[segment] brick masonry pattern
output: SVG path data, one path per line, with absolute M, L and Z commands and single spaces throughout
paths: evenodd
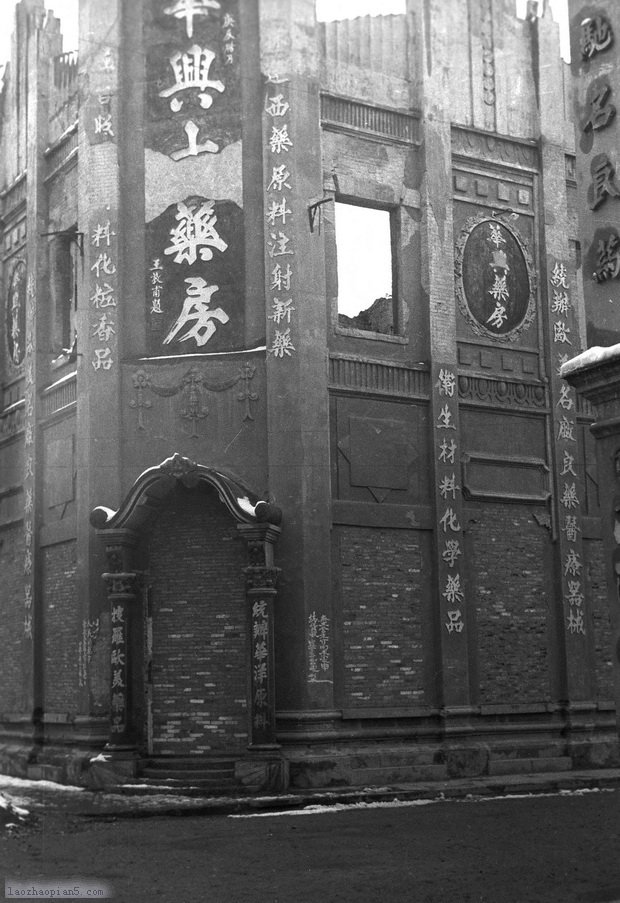
M 614 701 L 614 683 L 612 653 L 612 640 L 605 574 L 604 548 L 602 541 L 584 541 L 583 548 L 592 620 L 594 655 L 594 669 L 596 677 L 596 698 L 601 701 Z
M 535 522 L 532 511 L 525 507 L 498 504 L 481 507 L 479 516 L 471 516 L 467 528 L 466 546 L 471 567 L 470 604 L 475 606 L 475 631 L 477 638 L 477 663 L 479 679 L 479 703 L 484 704 L 521 704 L 547 701 L 550 697 L 550 672 L 548 622 L 549 600 L 544 574 L 552 567 L 550 533 Z
M 2 645 L 2 654 L 0 658 L 0 712 L 20 712 L 22 708 L 22 643 L 24 635 L 24 580 L 23 575 L 24 545 L 21 523 L 13 527 L 3 530 L 0 536 L 0 595 L 2 614 L 0 621 L 0 638 Z
M 78 649 L 79 638 L 76 587 L 76 543 L 71 541 L 44 548 L 42 556 L 42 583 L 45 606 L 45 676 L 44 688 L 46 712 L 76 713 L 77 697 L 77 685 Z
M 245 550 L 232 518 L 211 489 L 184 490 L 177 489 L 155 523 L 148 538 L 149 566 L 153 622 L 153 750 L 155 754 L 194 755 L 239 750 L 247 745 L 246 601 L 242 568 L 247 565 Z
M 422 560 L 430 561 L 429 550 L 422 548 L 419 534 L 410 531 L 356 527 L 343 527 L 339 529 L 344 647 L 344 689 L 346 704 L 350 706 L 402 706 L 425 703 L 423 631 L 427 578 L 422 569 Z

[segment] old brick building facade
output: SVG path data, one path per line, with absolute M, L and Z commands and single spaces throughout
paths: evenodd
M 591 414 L 559 376 L 559 366 L 585 345 L 570 77 L 559 57 L 557 27 L 548 17 L 521 21 L 508 0 L 409 0 L 407 14 L 318 24 L 311 0 L 82 0 L 79 54 L 62 54 L 57 20 L 43 15 L 42 0 L 22 0 L 17 9 L 15 46 L 2 94 L 2 283 L 0 455 L 0 632 L 0 763 L 3 769 L 97 785 L 115 775 L 183 773 L 249 788 L 536 771 L 618 763 L 614 681 Z M 357 311 L 344 306 L 342 208 L 386 234 L 387 264 L 360 252 L 354 268 L 386 266 L 390 285 L 360 298 Z

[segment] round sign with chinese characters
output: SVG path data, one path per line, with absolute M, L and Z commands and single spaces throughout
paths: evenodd
M 11 274 L 6 302 L 6 310 L 5 331 L 9 360 L 15 366 L 19 366 L 23 361 L 25 354 L 26 330 L 26 263 L 22 260 L 18 260 L 14 266 Z
M 475 333 L 503 341 L 514 341 L 531 322 L 535 312 L 535 292 L 533 271 L 525 245 L 517 232 L 498 219 L 485 216 L 468 219 L 457 245 L 455 261 L 457 298 L 461 310 Z

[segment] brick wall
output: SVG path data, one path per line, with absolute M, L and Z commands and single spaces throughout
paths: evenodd
M 344 650 L 344 693 L 346 706 L 402 706 L 425 703 L 423 624 L 428 618 L 427 590 L 430 575 L 422 572 L 422 561 L 430 562 L 430 550 L 421 544 L 425 537 L 414 531 L 357 527 L 339 527 L 339 536 Z
M 75 713 L 77 708 L 78 664 L 79 642 L 76 585 L 76 543 L 71 541 L 44 548 L 42 554 L 42 583 L 45 612 L 45 662 L 44 695 L 46 712 Z
M 551 565 L 549 532 L 535 522 L 532 510 L 521 506 L 490 504 L 469 517 L 466 538 L 470 578 L 468 586 L 469 605 L 475 606 L 479 692 L 478 701 L 482 704 L 519 704 L 547 701 L 550 697 L 550 672 L 547 615 L 549 602 L 545 574 L 549 574 Z
M 21 661 L 24 632 L 24 578 L 23 574 L 24 548 L 22 526 L 20 522 L 18 525 L 0 531 L 0 609 L 2 613 L 0 620 L 0 638 L 2 653 L 0 657 L 0 713 L 20 712 L 22 708 L 22 668 Z
M 613 701 L 615 697 L 612 655 L 612 642 L 605 570 L 604 550 L 602 541 L 584 541 L 583 546 L 587 584 L 593 635 L 594 663 L 596 682 L 596 696 L 598 700 Z
M 147 538 L 153 624 L 153 750 L 155 754 L 189 755 L 240 750 L 247 746 L 247 702 L 246 611 L 243 567 L 247 566 L 246 553 L 232 517 L 211 489 L 186 490 L 181 487 L 172 494 Z

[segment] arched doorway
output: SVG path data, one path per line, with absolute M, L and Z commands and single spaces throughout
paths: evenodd
M 273 620 L 278 569 L 274 567 L 273 552 L 280 530 L 281 510 L 260 499 L 234 477 L 176 454 L 139 476 L 116 511 L 100 506 L 91 513 L 91 522 L 105 543 L 109 570 L 103 575 L 108 591 L 110 638 L 110 701 L 108 758 L 128 761 L 134 756 L 194 757 L 226 754 L 240 760 L 244 748 L 247 780 L 256 783 L 256 767 L 247 760 L 256 752 L 260 755 L 261 787 L 281 782 L 281 762 L 273 766 L 263 755 L 277 749 L 275 723 Z

